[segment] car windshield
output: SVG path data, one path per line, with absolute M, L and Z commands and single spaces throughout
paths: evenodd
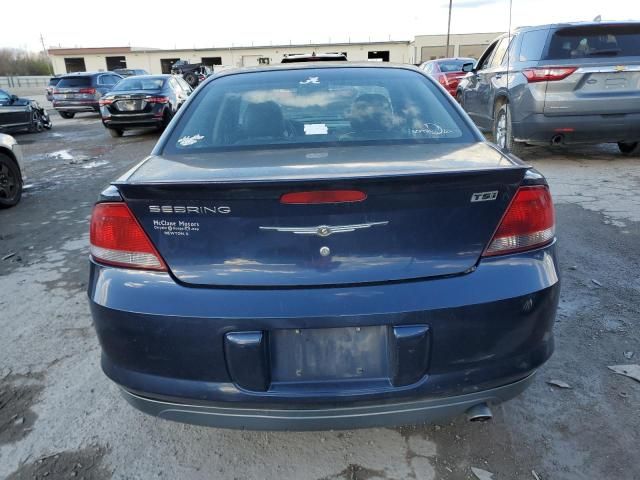
M 149 77 L 145 78 L 139 77 L 132 77 L 121 80 L 111 91 L 139 90 L 158 90 L 162 88 L 165 80 L 163 77 Z
M 445 73 L 456 72 L 461 72 L 464 64 L 469 63 L 473 63 L 473 59 L 459 59 L 455 60 L 450 60 L 439 62 L 438 63 L 441 72 Z
M 451 103 L 430 80 L 420 73 L 405 69 L 358 67 L 279 70 L 234 74 L 221 77 L 201 88 L 172 132 L 164 147 L 167 153 L 171 153 L 293 146 L 340 145 L 348 144 L 469 142 L 475 140 L 473 135 Z
M 640 56 L 640 24 L 622 24 L 618 25 L 602 25 L 569 27 L 560 29 L 553 34 L 549 46 L 545 60 L 554 60 L 584 58 L 599 56 Z
M 91 77 L 81 76 L 74 76 L 72 77 L 65 77 L 61 78 L 59 82 L 56 86 L 60 88 L 65 88 L 82 87 L 91 86 Z

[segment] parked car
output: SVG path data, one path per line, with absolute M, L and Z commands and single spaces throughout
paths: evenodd
M 556 259 L 553 204 L 544 176 L 486 141 L 452 97 L 440 89 L 434 80 L 413 66 L 326 63 L 228 70 L 206 80 L 182 107 L 149 156 L 103 192 L 93 211 L 90 230 L 91 270 L 88 291 L 93 318 L 102 349 L 102 367 L 134 407 L 166 419 L 216 426 L 255 429 L 329 429 L 417 423 L 468 412 L 473 420 L 490 418 L 490 406 L 523 392 L 554 348 L 552 329 L 559 296 L 559 273 Z
M 60 79 L 60 77 L 59 76 L 55 76 L 50 78 L 48 85 L 46 88 L 46 99 L 51 102 L 53 101 L 53 92 L 55 87 L 58 83 Z
M 23 157 L 21 147 L 14 138 L 8 135 L 0 133 L 0 209 L 10 207 L 16 205 L 21 198 L 23 185 Z
M 436 79 L 449 93 L 455 97 L 460 79 L 467 75 L 462 70 L 463 65 L 476 62 L 473 58 L 445 58 L 441 59 L 428 61 L 420 65 L 420 68 L 428 74 Z
M 47 111 L 35 101 L 27 98 L 21 98 L 4 90 L 0 90 L 0 132 L 11 132 L 25 130 L 32 132 L 39 132 L 45 129 L 50 129 L 52 124 Z
M 185 60 L 177 60 L 171 67 L 171 74 L 181 77 L 187 84 L 193 88 L 195 88 L 203 81 L 212 74 L 211 68 L 201 63 L 190 63 Z
M 192 90 L 190 86 L 179 76 L 165 75 L 145 75 L 125 78 L 114 87 L 112 91 L 100 99 L 100 110 L 103 123 L 113 137 L 120 137 L 125 129 L 145 127 L 165 128 L 180 106 L 186 101 Z
M 53 107 L 57 110 L 61 117 L 67 119 L 73 118 L 77 112 L 99 112 L 99 101 L 102 96 L 110 91 L 123 77 L 113 72 L 79 72 L 62 76 L 54 91 Z
M 517 29 L 510 38 L 507 33 L 495 40 L 484 53 L 475 66 L 469 64 L 464 67 L 470 72 L 459 84 L 457 96 L 464 108 L 480 128 L 493 132 L 495 141 L 500 147 L 517 153 L 523 144 L 617 143 L 621 152 L 627 154 L 636 151 L 640 137 L 640 22 L 589 23 L 557 24 Z
M 115 74 L 116 73 L 122 76 L 122 77 L 126 77 L 140 75 L 149 75 L 149 74 L 146 70 L 142 69 L 134 69 L 120 68 L 122 69 L 117 69 L 113 70 Z
M 321 62 L 347 61 L 346 55 L 341 53 L 323 53 L 317 54 L 314 52 L 311 54 L 289 54 L 284 56 L 281 63 L 288 63 Z

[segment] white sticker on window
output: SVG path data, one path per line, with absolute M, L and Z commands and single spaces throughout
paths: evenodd
M 327 135 L 328 133 L 328 128 L 326 124 L 306 124 L 305 123 L 304 128 L 305 135 Z
M 199 134 L 196 134 L 192 136 L 187 136 L 181 137 L 178 141 L 179 144 L 184 147 L 193 145 L 205 138 L 205 137 Z
M 301 81 L 298 83 L 302 85 L 309 84 L 320 84 L 319 77 L 309 77 L 309 78 L 303 81 Z

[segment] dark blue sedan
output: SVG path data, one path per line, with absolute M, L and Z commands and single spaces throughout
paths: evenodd
M 204 82 L 172 120 L 151 155 L 105 190 L 91 217 L 90 304 L 101 346 L 103 370 L 134 407 L 166 419 L 222 427 L 277 430 L 331 429 L 421 423 L 468 412 L 470 419 L 490 419 L 490 406 L 522 393 L 554 349 L 552 329 L 559 296 L 554 209 L 546 180 L 532 168 L 488 143 L 443 88 L 415 67 L 325 63 L 227 71 Z

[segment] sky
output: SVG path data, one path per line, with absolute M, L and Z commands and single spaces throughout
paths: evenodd
M 2 10 L 4 18 L 0 30 L 0 48 L 7 47 L 41 50 L 40 33 L 44 38 L 46 46 L 80 47 L 123 46 L 162 48 L 201 48 L 256 45 L 395 40 L 412 40 L 415 35 L 446 33 L 449 2 L 445 0 L 271 0 L 165 1 L 109 0 L 105 2 L 93 2 L 86 0 L 63 0 L 59 2 L 36 0 L 17 1 L 9 0 Z M 591 20 L 600 14 L 604 20 L 640 19 L 640 0 L 513 0 L 512 27 L 567 21 Z M 451 33 L 499 32 L 509 30 L 509 0 L 453 0 Z

